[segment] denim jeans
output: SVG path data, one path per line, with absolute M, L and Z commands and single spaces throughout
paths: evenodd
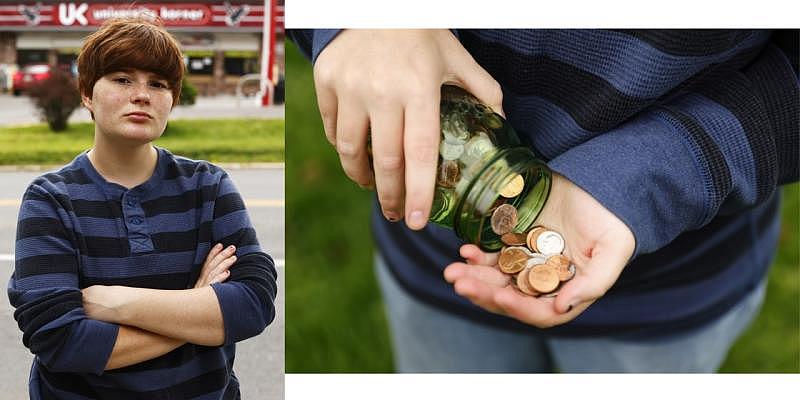
M 396 280 L 379 254 L 375 258 L 375 269 L 382 290 L 390 328 L 397 372 L 421 373 L 426 372 L 483 372 L 506 373 L 547 372 L 557 371 L 573 373 L 582 372 L 604 373 L 623 372 L 715 372 L 724 360 L 731 346 L 759 312 L 766 292 L 766 278 L 761 284 L 724 315 L 693 331 L 655 340 L 630 340 L 619 337 L 605 336 L 586 338 L 560 338 L 510 331 L 475 322 L 431 306 L 412 297 Z

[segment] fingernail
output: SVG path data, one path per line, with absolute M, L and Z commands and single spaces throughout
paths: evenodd
M 217 243 L 214 247 L 216 248 L 214 249 L 219 249 L 223 246 L 222 245 L 221 243 Z
M 384 212 L 384 215 L 386 219 L 392 222 L 397 222 L 399 219 L 399 217 L 397 213 L 393 212 Z
M 423 217 L 423 213 L 420 211 L 414 211 L 410 214 L 409 219 L 409 226 L 411 226 L 421 228 L 425 223 L 425 221 Z

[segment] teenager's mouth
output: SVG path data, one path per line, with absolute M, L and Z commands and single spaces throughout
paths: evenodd
M 152 119 L 152 117 L 150 114 L 143 112 L 132 112 L 124 115 L 124 117 L 125 117 L 135 122 L 143 122 Z

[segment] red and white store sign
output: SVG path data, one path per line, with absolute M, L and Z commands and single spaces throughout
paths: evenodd
M 0 5 L 0 31 L 4 27 L 78 27 L 99 26 L 108 18 L 132 16 L 147 12 L 160 17 L 166 27 L 262 27 L 264 20 L 264 3 L 248 4 L 232 4 L 226 1 L 202 4 L 198 3 L 152 3 L 138 2 L 133 6 L 126 4 L 120 4 L 80 2 L 63 2 L 46 4 L 28 2 L 11 5 Z M 277 8 L 274 18 L 279 31 L 283 31 L 283 6 Z

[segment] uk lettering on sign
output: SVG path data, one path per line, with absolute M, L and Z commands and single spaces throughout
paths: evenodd
M 132 5 L 124 4 L 78 2 L 64 2 L 45 4 L 41 2 L 22 2 L 11 5 L 0 5 L 0 27 L 72 27 L 77 28 L 98 26 L 109 18 L 134 16 L 144 13 L 159 17 L 167 27 L 214 27 L 262 27 L 265 16 L 263 1 L 255 1 L 248 3 L 232 5 L 228 0 L 223 2 L 189 3 L 155 3 L 137 2 Z M 282 22 L 282 14 L 273 17 Z

